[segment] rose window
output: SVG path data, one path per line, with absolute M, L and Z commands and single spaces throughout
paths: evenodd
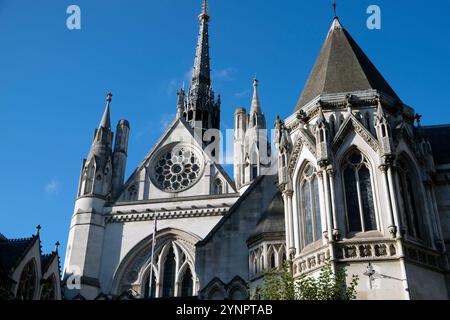
M 179 192 L 187 189 L 194 185 L 200 177 L 202 170 L 202 166 L 196 151 L 189 147 L 185 146 L 181 147 L 177 146 L 169 151 L 161 153 L 156 159 L 154 167 L 154 181 L 157 186 L 163 190 L 169 192 Z

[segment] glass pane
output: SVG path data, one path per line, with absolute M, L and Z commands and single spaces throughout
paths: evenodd
M 182 297 L 189 297 L 193 296 L 193 283 L 192 274 L 190 270 L 191 269 L 187 269 L 183 278 L 182 284 L 182 288 L 181 293 Z
M 271 255 L 270 265 L 271 269 L 274 269 L 276 266 L 275 258 L 275 254 L 273 252 Z
M 349 229 L 349 232 L 358 232 L 362 231 L 361 221 L 360 216 L 358 198 L 356 179 L 355 172 L 352 168 L 348 167 L 344 172 L 345 195 L 346 197 L 347 213 Z
M 358 164 L 362 162 L 362 157 L 360 153 L 356 152 L 352 154 L 349 158 L 350 163 L 354 164 Z
M 361 198 L 362 202 L 365 231 L 375 230 L 377 229 L 374 205 L 373 195 L 371 182 L 370 173 L 369 169 L 364 165 L 359 171 L 360 185 Z
M 322 234 L 323 230 L 322 231 L 321 216 L 320 207 L 319 190 L 319 186 L 317 177 L 314 177 L 312 181 L 314 204 L 315 230 L 315 238 L 314 240 L 316 241 L 322 238 Z
M 310 186 L 309 182 L 305 182 L 303 186 L 302 191 L 303 204 L 304 226 L 305 242 L 305 246 L 313 242 L 312 221 L 312 211 L 310 194 Z
M 405 176 L 406 180 L 409 194 L 406 195 L 408 200 L 408 206 L 410 213 L 411 217 L 411 221 L 413 225 L 412 227 L 416 234 L 415 236 L 421 239 L 423 235 L 422 231 L 420 227 L 421 225 L 418 220 L 418 216 L 416 210 L 414 191 L 413 185 L 410 176 Z
M 175 256 L 172 247 L 166 257 L 166 259 L 164 265 L 163 289 L 163 297 L 165 298 L 174 296 L 174 291 L 175 269 Z

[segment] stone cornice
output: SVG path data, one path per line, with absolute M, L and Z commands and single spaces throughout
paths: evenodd
M 186 218 L 192 218 L 214 216 L 222 216 L 228 212 L 229 207 L 221 207 L 219 208 L 206 208 L 183 210 L 164 211 L 160 211 L 148 212 L 147 210 L 140 212 L 135 211 L 115 213 L 110 215 L 105 216 L 105 223 L 109 224 L 114 223 L 130 222 L 134 222 L 151 221 L 156 219 L 161 220 L 166 220 Z

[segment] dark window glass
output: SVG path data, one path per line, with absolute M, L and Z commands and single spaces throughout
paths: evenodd
M 163 295 L 161 295 L 165 298 L 174 296 L 174 292 L 175 270 L 175 256 L 173 250 L 173 248 L 171 248 L 166 257 L 166 259 L 164 265 L 163 286 Z
M 34 262 L 30 260 L 25 266 L 21 274 L 16 298 L 19 300 L 32 300 L 35 292 L 36 286 L 36 271 Z
M 361 198 L 362 202 L 365 231 L 376 230 L 376 221 L 375 214 L 373 197 L 371 181 L 370 173 L 367 167 L 363 166 L 359 171 L 360 186 L 361 194 Z
M 354 168 L 348 167 L 344 172 L 345 193 L 346 197 L 347 213 L 348 218 L 349 232 L 358 232 L 362 231 L 361 221 L 360 216 L 358 200 L 358 195 L 356 179 Z
M 182 283 L 181 296 L 184 297 L 189 297 L 193 296 L 193 279 L 192 274 L 189 268 L 188 268 L 185 273 L 183 277 Z

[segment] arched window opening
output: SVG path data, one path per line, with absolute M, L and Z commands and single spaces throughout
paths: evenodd
M 43 282 L 41 290 L 41 300 L 56 300 L 56 283 L 55 278 L 56 277 L 52 276 L 48 279 L 43 280 Z
M 276 267 L 276 263 L 275 254 L 273 251 L 270 256 L 270 269 L 275 269 Z
M 134 185 L 132 185 L 128 190 L 128 199 L 129 201 L 133 201 L 137 200 L 137 187 Z
M 223 183 L 222 180 L 218 179 L 216 179 L 214 186 L 214 194 L 219 195 L 224 193 Z
M 317 241 L 322 238 L 322 231 L 321 218 L 319 194 L 319 185 L 316 171 L 309 163 L 304 169 L 302 174 L 300 183 L 301 205 L 301 218 L 303 229 L 303 247 Z
M 163 292 L 162 297 L 165 298 L 172 297 L 174 296 L 175 278 L 175 257 L 174 252 L 172 246 L 166 256 L 165 263 L 164 261 L 163 283 Z
M 262 253 L 259 258 L 259 268 L 260 272 L 263 272 L 265 269 L 264 261 L 264 257 Z
M 423 222 L 419 218 L 418 212 L 417 208 L 421 205 L 418 202 L 417 194 L 419 189 L 414 178 L 416 175 L 409 164 L 403 159 L 401 159 L 398 164 L 399 183 L 403 214 L 405 220 L 406 229 L 408 235 L 424 240 Z
M 254 270 L 254 274 L 257 275 L 259 271 L 258 266 L 258 261 L 256 257 L 255 256 L 253 264 Z
M 368 163 L 364 156 L 359 151 L 353 151 L 346 159 L 344 166 L 344 188 L 347 212 L 348 232 L 364 232 L 378 229 L 377 228 L 373 192 L 370 172 Z
M 251 179 L 256 179 L 258 176 L 258 166 L 256 164 L 252 164 L 252 175 Z
M 383 123 L 381 126 L 382 134 L 383 139 L 385 136 L 386 138 L 386 127 Z
M 18 287 L 16 298 L 19 300 L 33 300 L 34 295 L 36 288 L 36 269 L 34 261 L 29 261 L 25 266 L 21 274 Z
M 333 114 L 330 118 L 330 131 L 332 139 L 335 137 L 336 133 L 336 121 L 334 116 Z
M 193 277 L 189 267 L 185 272 L 181 285 L 181 296 L 184 297 L 189 297 L 193 296 Z

